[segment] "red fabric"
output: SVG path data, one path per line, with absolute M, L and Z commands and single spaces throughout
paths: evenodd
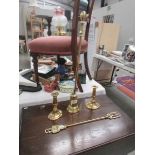
M 44 89 L 45 91 L 50 93 L 51 92 L 55 90 L 56 90 L 56 89 L 58 86 L 58 82 L 56 80 L 54 81 L 53 82 L 49 84 L 45 84 L 44 87 Z
M 60 54 L 61 55 L 71 55 L 71 37 L 69 36 L 51 36 L 47 37 L 42 37 L 35 39 L 30 42 L 29 42 L 28 46 L 29 44 L 29 48 L 31 52 L 31 53 L 46 54 L 51 54 L 56 55 Z M 82 41 L 81 50 L 82 52 L 86 52 L 87 48 L 87 41 L 85 40 Z M 77 42 L 79 43 L 79 37 Z
M 117 86 L 118 89 L 127 95 L 134 100 L 135 100 L 135 92 L 132 91 L 126 87 L 122 86 Z

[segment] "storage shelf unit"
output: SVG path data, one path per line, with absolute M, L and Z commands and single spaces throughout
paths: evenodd
M 43 19 L 41 18 L 39 18 L 35 16 L 34 16 L 29 17 L 31 18 L 31 29 L 32 39 L 43 36 Z

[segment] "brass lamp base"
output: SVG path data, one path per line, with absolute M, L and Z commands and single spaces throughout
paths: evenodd
M 69 113 L 76 113 L 80 111 L 79 106 L 77 104 L 76 106 L 68 105 L 67 110 Z
M 99 108 L 100 106 L 100 104 L 95 101 L 90 101 L 86 103 L 86 107 L 89 109 L 90 109 L 94 110 Z
M 56 120 L 59 119 L 62 115 L 62 111 L 58 109 L 56 110 L 58 111 L 53 111 L 49 113 L 48 118 L 48 119 L 52 120 Z

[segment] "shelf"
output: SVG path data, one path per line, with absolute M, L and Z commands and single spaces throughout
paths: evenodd
M 43 19 L 42 18 L 40 19 L 37 17 L 33 16 L 33 18 L 31 15 L 31 27 L 32 39 L 34 39 L 34 38 L 43 36 Z
M 134 74 L 135 73 L 135 69 L 127 66 L 123 63 L 118 62 L 113 60 L 112 58 L 104 56 L 99 54 L 95 54 L 94 57 L 101 60 L 113 65 L 125 70 L 130 72 Z

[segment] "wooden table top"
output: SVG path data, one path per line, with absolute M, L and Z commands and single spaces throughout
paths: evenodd
M 63 116 L 56 121 L 50 121 L 47 117 L 50 112 L 52 108 L 51 104 L 46 104 L 45 107 L 39 105 L 30 107 L 23 109 L 22 116 L 22 123 L 20 137 L 20 155 L 58 155 L 77 154 L 104 145 L 129 136 L 134 135 L 134 131 L 135 129 L 134 125 L 134 121 L 126 114 L 111 100 L 105 95 L 97 96 L 97 100 L 101 105 L 100 109 L 94 110 L 89 110 L 86 108 L 84 103 L 90 99 L 79 99 L 79 102 L 81 110 L 79 113 L 73 114 L 69 114 L 66 110 L 67 104 L 68 106 L 68 101 L 62 102 L 59 103 L 59 108 L 63 110 Z M 70 127 L 56 134 L 45 134 L 44 130 L 54 124 L 69 124 L 86 120 L 102 116 L 106 113 L 116 111 L 121 114 L 121 117 L 116 119 L 110 120 L 102 120 L 81 125 Z

